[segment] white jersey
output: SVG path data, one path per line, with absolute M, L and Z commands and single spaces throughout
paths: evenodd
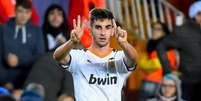
M 71 58 L 69 66 L 67 69 L 71 72 L 73 77 L 75 90 L 75 95 L 76 101 L 121 101 L 121 91 L 124 84 L 124 82 L 128 75 L 130 70 L 135 68 L 135 67 L 128 69 L 124 63 L 123 59 L 124 55 L 124 51 L 113 51 L 107 56 L 103 58 L 99 57 L 87 50 L 71 50 L 70 53 Z

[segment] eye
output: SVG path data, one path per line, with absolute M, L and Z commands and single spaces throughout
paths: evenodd
M 95 29 L 101 30 L 102 28 L 102 27 L 97 25 L 96 24 Z
M 112 29 L 112 27 L 113 26 L 110 25 L 106 26 L 106 29 Z

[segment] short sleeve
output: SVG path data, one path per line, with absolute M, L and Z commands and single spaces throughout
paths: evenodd
M 136 66 L 135 65 L 132 67 L 127 66 L 124 61 L 123 57 L 124 59 L 124 55 L 125 56 L 123 51 L 120 51 L 116 53 L 115 57 L 116 59 L 115 58 L 116 62 L 115 60 L 116 64 L 117 67 L 118 71 L 118 72 L 123 73 L 127 73 L 132 71 L 135 70 Z
M 64 65 L 65 64 L 60 65 L 65 69 L 66 69 L 71 72 L 76 72 L 78 70 L 78 66 L 75 66 L 78 64 L 80 56 L 81 56 L 82 51 L 81 50 L 77 50 L 73 49 L 74 50 L 71 50 L 69 54 L 70 54 L 70 59 L 69 63 Z

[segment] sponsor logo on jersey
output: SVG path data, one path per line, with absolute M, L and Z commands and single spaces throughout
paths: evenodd
M 89 84 L 93 84 L 104 85 L 110 85 L 117 84 L 117 76 L 109 76 L 109 74 L 107 74 L 107 76 L 103 78 L 93 76 L 95 75 L 93 74 L 90 75 Z

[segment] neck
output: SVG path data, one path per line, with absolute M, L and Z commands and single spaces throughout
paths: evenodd
M 112 48 L 110 46 L 109 44 L 105 45 L 107 46 L 101 47 L 95 44 L 92 44 L 92 47 L 90 48 L 95 49 L 99 51 L 104 51 Z
M 90 51 L 96 55 L 102 58 L 106 56 L 112 52 L 112 48 L 110 47 L 108 46 L 110 45 L 108 45 L 104 47 L 98 47 L 95 45 L 91 45 L 93 46 L 89 48 L 89 52 Z
M 24 25 L 16 22 L 16 26 L 20 27 L 21 29 Z
M 160 99 L 163 101 L 175 101 L 177 97 L 176 96 L 170 97 L 166 97 L 159 95 Z

